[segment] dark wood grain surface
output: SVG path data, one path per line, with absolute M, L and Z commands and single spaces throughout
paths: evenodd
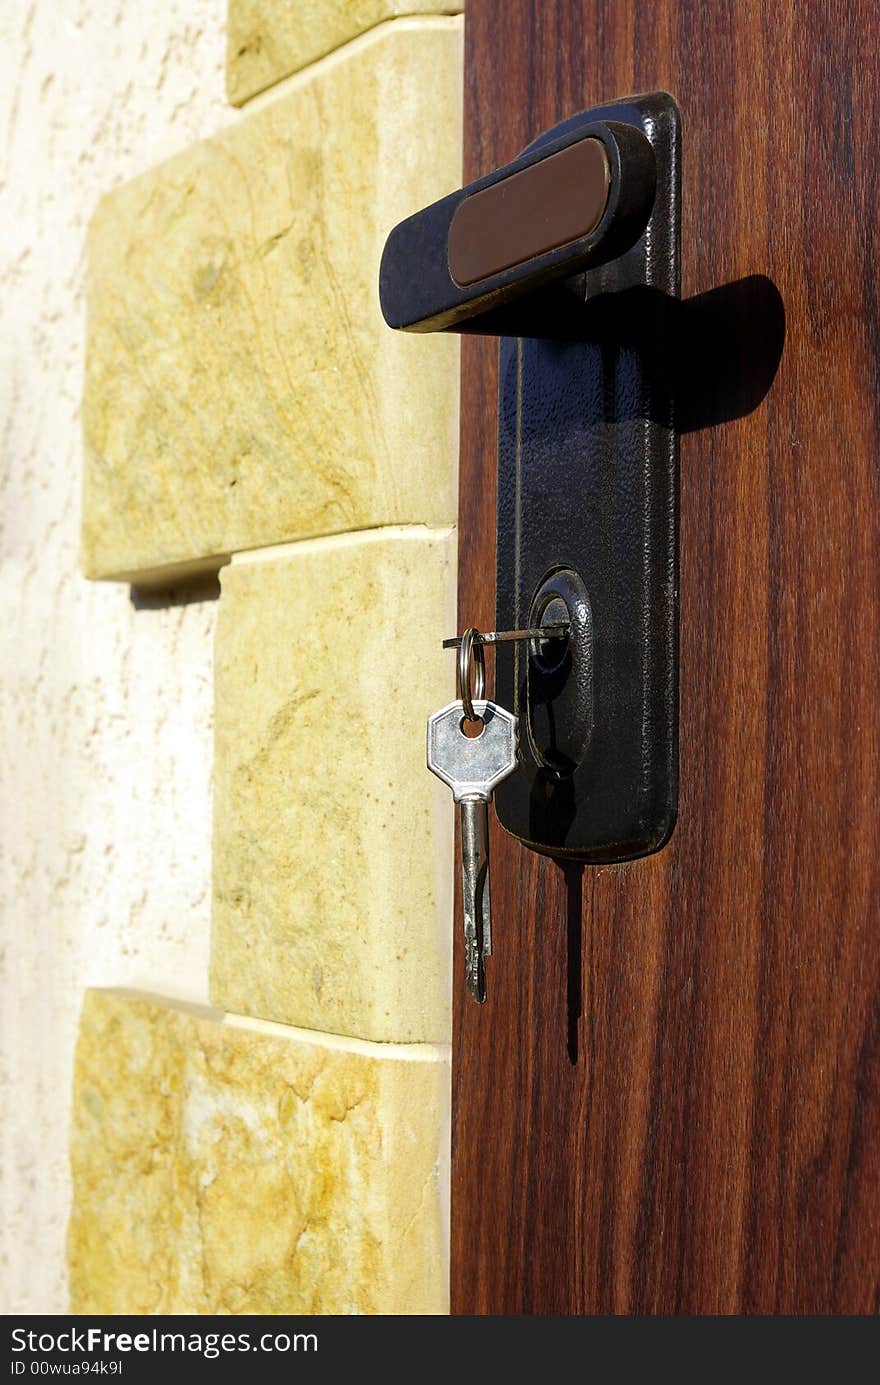
M 740 418 L 687 432 L 681 443 L 681 776 L 679 822 L 668 848 L 633 865 L 572 870 L 527 852 L 492 824 L 493 936 L 488 1003 L 481 1009 L 465 998 L 459 928 L 456 937 L 452 1278 L 456 1313 L 876 1313 L 880 1307 L 880 257 L 880 11 L 874 3 L 651 0 L 469 0 L 466 19 L 466 179 L 506 162 L 541 129 L 571 112 L 634 92 L 665 88 L 676 96 L 684 116 L 683 291 L 685 298 L 759 275 L 772 281 L 785 303 L 785 346 L 768 396 Z M 460 567 L 460 624 L 493 627 L 496 342 L 463 339 Z M 742 377 L 751 372 L 755 326 L 741 307 Z

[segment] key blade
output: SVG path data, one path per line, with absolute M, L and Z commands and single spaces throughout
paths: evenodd
M 469 992 L 476 1001 L 484 1003 L 486 996 L 484 957 L 491 953 L 491 941 L 489 885 L 488 803 L 485 798 L 471 797 L 460 800 L 462 880 L 466 978 Z
M 570 633 L 570 623 L 566 622 L 550 623 L 536 627 L 507 631 L 480 632 L 479 642 L 484 645 L 540 639 L 544 640 L 561 639 Z M 442 649 L 460 648 L 462 641 L 462 635 L 442 640 Z

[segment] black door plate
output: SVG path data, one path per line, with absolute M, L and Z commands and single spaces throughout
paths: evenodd
M 557 619 L 562 599 L 572 620 L 568 647 L 537 650 L 523 643 L 498 651 L 495 698 L 520 716 L 521 769 L 496 790 L 495 804 L 501 824 L 537 852 L 595 862 L 622 861 L 656 851 L 670 838 L 677 812 L 678 720 L 678 447 L 670 379 L 658 342 L 679 293 L 680 124 L 674 99 L 663 93 L 631 98 L 582 113 L 542 135 L 533 148 L 592 121 L 611 120 L 637 126 L 653 144 L 658 178 L 653 209 L 643 236 L 620 257 L 539 293 L 515 314 L 517 336 L 501 336 L 498 455 L 497 629 L 524 628 L 551 605 Z

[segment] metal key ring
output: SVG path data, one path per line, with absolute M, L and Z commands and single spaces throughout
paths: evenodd
M 462 636 L 458 656 L 458 676 L 460 695 L 466 719 L 473 722 L 480 720 L 474 708 L 474 702 L 483 700 L 485 693 L 485 658 L 479 631 L 474 627 L 469 627 Z

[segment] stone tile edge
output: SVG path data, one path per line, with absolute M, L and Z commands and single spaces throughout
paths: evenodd
M 397 16 L 381 21 L 337 47 L 328 51 L 302 68 L 291 71 L 239 101 L 229 100 L 234 109 L 246 115 L 261 109 L 273 100 L 299 88 L 378 40 L 387 31 L 424 30 L 455 31 L 463 28 L 463 13 L 461 9 L 433 14 L 415 13 L 411 15 Z
M 451 1045 L 436 1043 L 398 1043 L 374 1041 L 286 1025 L 278 1022 L 225 1012 L 211 1005 L 163 995 L 135 988 L 89 987 L 86 993 L 136 1003 L 140 1003 L 190 1016 L 195 1019 L 209 1021 L 226 1028 L 240 1030 L 332 1051 L 354 1053 L 367 1057 L 402 1062 L 432 1062 L 448 1065 L 451 1053 Z
M 434 12 L 415 10 L 410 14 L 396 14 L 380 21 L 333 48 L 329 48 L 298 68 L 292 68 L 261 86 L 253 87 L 242 94 L 235 94 L 233 88 L 229 49 L 226 56 L 226 99 L 235 111 L 253 111 L 255 102 L 275 92 L 277 87 L 285 86 L 304 76 L 311 76 L 315 69 L 327 64 L 340 53 L 348 53 L 355 44 L 362 46 L 380 29 L 396 28 L 431 25 L 438 21 L 444 24 L 464 17 L 464 0 L 460 0 L 456 7 L 439 5 Z
M 351 529 L 316 535 L 206 557 L 163 564 L 150 568 L 96 574 L 81 567 L 81 576 L 90 581 L 127 583 L 147 594 L 161 592 L 174 587 L 188 585 L 219 575 L 225 567 L 276 560 L 297 552 L 318 550 L 347 541 L 361 542 L 381 539 L 450 538 L 457 533 L 457 524 L 434 526 L 414 522 L 409 524 L 377 525 L 362 529 Z
M 414 524 L 410 525 L 391 525 L 351 530 L 274 544 L 263 547 L 241 550 L 232 555 L 228 566 L 235 567 L 281 560 L 304 553 L 308 554 L 387 541 L 417 542 L 427 540 L 444 541 L 455 537 L 458 526 L 450 525 L 440 527 Z

